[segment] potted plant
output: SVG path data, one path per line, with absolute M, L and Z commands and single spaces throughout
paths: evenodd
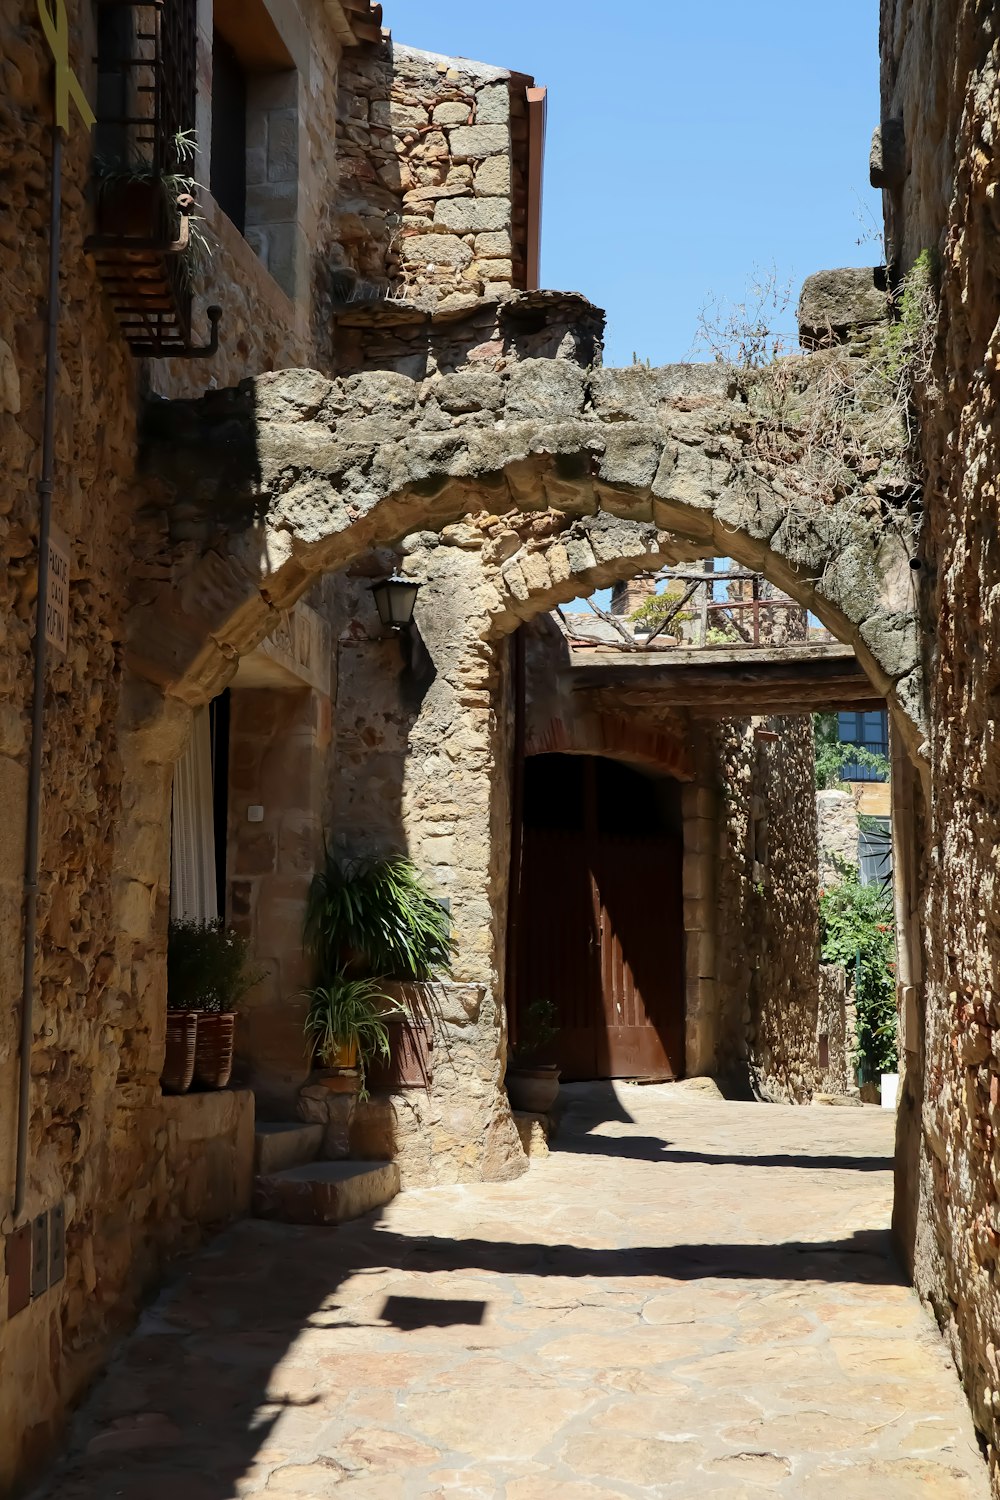
M 232 1069 L 236 1003 L 265 973 L 251 964 L 246 939 L 219 920 L 205 923 L 181 918 L 169 923 L 167 958 L 168 998 L 167 1057 L 162 1080 L 163 1087 L 173 1092 L 185 1092 L 193 1080 L 209 1088 L 223 1088 L 228 1084 Z
M 366 1067 L 376 1057 L 388 1058 L 390 1048 L 388 1022 L 401 1009 L 390 997 L 381 992 L 376 979 L 351 977 L 340 970 L 308 991 L 309 1009 L 305 1024 L 306 1034 L 312 1041 L 316 1057 L 324 1067 L 358 1068 L 360 1078 L 359 1097 L 366 1098 Z
M 427 982 L 449 971 L 454 947 L 447 910 L 426 888 L 417 868 L 403 855 L 371 859 L 340 859 L 326 849 L 323 865 L 312 881 L 307 904 L 304 932 L 306 949 L 313 958 L 317 980 L 309 993 L 310 1009 L 306 1024 L 307 1035 L 324 1043 L 316 1051 L 328 1063 L 338 1053 L 334 1045 L 356 1040 L 363 1090 L 366 1065 L 380 1058 L 385 1063 L 398 1054 L 400 1024 L 410 1016 L 406 1006 L 380 988 L 394 981 Z M 357 1006 L 357 1028 L 334 1020 L 348 1006 Z
M 556 1006 L 548 998 L 536 998 L 521 1013 L 518 1042 L 511 1050 L 506 1083 L 511 1106 L 515 1111 L 536 1114 L 547 1114 L 554 1106 L 559 1090 L 560 1070 L 558 1064 L 543 1060 L 545 1053 L 559 1032 Z
M 176 171 L 165 171 L 141 156 L 126 157 L 98 156 L 95 161 L 100 235 L 108 239 L 148 241 L 177 241 L 183 219 L 187 221 L 187 237 L 182 249 L 182 264 L 189 279 L 202 269 L 211 255 L 211 247 L 201 228 L 202 219 L 192 212 L 200 185 L 190 171 L 199 150 L 194 131 L 180 131 L 171 139 L 169 152 L 176 164 Z

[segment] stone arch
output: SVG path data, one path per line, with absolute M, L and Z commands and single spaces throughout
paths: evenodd
M 859 486 L 836 503 L 800 505 L 778 462 L 763 463 L 752 437 L 759 425 L 733 372 L 720 365 L 588 371 L 560 361 L 526 360 L 505 372 L 465 370 L 423 383 L 398 374 L 373 373 L 332 381 L 310 370 L 266 375 L 231 391 L 157 408 L 147 456 L 156 491 L 152 509 L 183 544 L 171 563 L 171 577 L 132 613 L 131 659 L 138 674 L 187 704 L 203 702 L 227 681 L 239 657 L 275 628 L 276 612 L 290 606 L 321 573 L 343 567 L 367 549 L 474 514 L 555 511 L 570 523 L 545 549 L 518 549 L 499 564 L 503 583 L 487 608 L 498 635 L 544 608 L 639 569 L 634 526 L 645 527 L 650 556 L 664 560 L 721 553 L 761 573 L 809 609 L 855 653 L 877 690 L 885 695 L 912 754 L 922 741 L 923 699 L 915 594 L 907 536 L 882 525 L 878 503 Z M 801 357 L 800 401 L 808 401 L 813 378 L 836 353 Z
M 668 776 L 683 782 L 690 781 L 695 773 L 688 746 L 679 738 L 663 731 L 657 731 L 611 714 L 588 713 L 577 716 L 568 726 L 563 718 L 554 716 L 537 732 L 528 738 L 525 749 L 527 757 L 555 753 L 597 756 L 623 761 L 645 771 Z

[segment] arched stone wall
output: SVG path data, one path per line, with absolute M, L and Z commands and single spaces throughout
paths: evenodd
M 759 415 L 742 384 L 722 365 L 587 371 L 560 361 L 526 360 L 503 373 L 465 371 L 421 383 L 389 372 L 330 381 L 310 370 L 267 375 L 231 391 L 157 407 L 148 452 L 159 532 L 182 544 L 170 549 L 169 578 L 150 587 L 134 612 L 131 642 L 134 668 L 170 695 L 197 704 L 224 685 L 239 656 L 273 629 L 275 610 L 286 608 L 323 572 L 343 567 L 366 549 L 476 513 L 556 511 L 575 523 L 549 548 L 507 558 L 493 615 L 499 631 L 580 591 L 582 579 L 598 586 L 621 576 L 622 522 L 650 527 L 651 552 L 665 558 L 719 553 L 764 573 L 852 646 L 873 683 L 887 698 L 913 754 L 922 742 L 922 679 L 908 535 L 887 516 L 876 483 L 845 468 L 838 500 L 825 500 L 794 480 L 802 448 L 801 417 Z M 829 361 L 847 357 L 836 351 L 797 359 L 796 413 L 822 399 Z M 151 550 L 141 567 L 162 581 L 162 552 Z
M 920 744 L 920 671 L 906 536 L 880 524 L 878 506 L 860 484 L 840 511 L 802 499 L 753 443 L 754 420 L 741 385 L 721 366 L 590 372 L 559 362 L 534 360 L 505 372 L 462 372 L 420 384 L 400 375 L 372 374 L 331 382 L 308 370 L 266 377 L 195 402 L 157 405 L 147 455 L 151 499 L 137 557 L 136 601 L 130 632 L 132 677 L 125 729 L 142 749 L 142 761 L 128 769 L 130 801 L 153 826 L 167 826 L 170 784 L 162 769 L 178 754 L 190 709 L 224 687 L 241 656 L 273 630 L 284 611 L 325 573 L 344 569 L 374 547 L 402 542 L 403 566 L 420 577 L 427 551 L 444 541 L 479 556 L 460 608 L 451 600 L 456 649 L 448 675 L 450 694 L 474 711 L 455 731 L 456 767 L 475 765 L 486 792 L 462 807 L 464 850 L 477 865 L 460 981 L 483 986 L 482 1022 L 491 1039 L 481 1098 L 492 1147 L 461 1170 L 484 1171 L 490 1154 L 501 1176 L 511 1167 L 509 1126 L 494 1102 L 503 1074 L 502 959 L 507 887 L 498 831 L 506 816 L 502 640 L 521 623 L 559 603 L 666 563 L 721 554 L 763 572 L 853 645 L 874 683 L 890 699 L 912 752 Z M 166 866 L 150 882 L 119 866 L 118 901 L 135 939 L 161 949 Z M 146 1066 L 155 1077 L 161 1038 L 153 1015 Z M 416 762 L 408 770 L 408 795 L 429 795 Z M 796 365 L 821 369 L 826 356 L 812 356 Z

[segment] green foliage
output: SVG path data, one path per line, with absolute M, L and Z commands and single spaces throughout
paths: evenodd
M 929 359 L 929 344 L 936 319 L 936 289 L 938 274 L 937 253 L 925 249 L 917 257 L 908 273 L 904 277 L 893 299 L 896 318 L 886 327 L 878 350 L 887 378 L 894 384 L 922 377 L 923 366 Z
M 316 961 L 319 981 L 327 980 L 347 966 L 378 976 L 406 980 L 427 981 L 449 971 L 454 950 L 448 913 L 427 890 L 416 867 L 407 859 L 399 856 L 376 860 L 339 860 L 327 850 L 324 865 L 312 881 L 307 902 L 304 934 L 307 949 Z
M 862 747 L 840 742 L 836 714 L 813 715 L 814 735 L 816 749 L 815 770 L 816 787 L 818 791 L 837 789 L 843 781 L 843 770 L 846 765 L 855 765 L 872 770 L 888 779 L 890 772 L 890 764 L 887 757 Z
M 550 998 L 537 998 L 527 1005 L 519 1015 L 519 1035 L 517 1045 L 512 1049 L 512 1055 L 516 1060 L 525 1065 L 536 1059 L 555 1038 L 559 1031 L 557 1006 Z
M 218 1013 L 232 1011 L 241 997 L 264 977 L 266 971 L 251 964 L 247 940 L 241 935 L 225 927 L 221 920 L 205 923 L 189 920 L 174 920 L 169 925 L 167 957 L 168 1008 L 172 1010 L 193 1010 Z
M 365 1083 L 368 1064 L 377 1057 L 388 1059 L 390 1052 L 388 1020 L 405 1013 L 402 1007 L 381 991 L 375 978 L 351 978 L 338 970 L 326 982 L 318 984 L 308 991 L 309 1008 L 305 1024 L 306 1036 L 311 1039 L 317 1056 L 323 1065 L 330 1067 L 339 1049 L 356 1047 L 361 1080 L 360 1097 L 368 1097 Z
M 193 166 L 199 151 L 196 132 L 192 130 L 176 132 L 170 143 L 177 170 L 170 172 L 158 171 L 149 160 L 137 154 L 126 158 L 101 155 L 95 156 L 93 166 L 100 197 L 113 195 L 117 189 L 138 183 L 158 183 L 170 204 L 175 206 L 181 198 L 194 199 L 202 186 L 193 175 Z M 188 245 L 182 257 L 182 267 L 189 280 L 206 270 L 213 254 L 213 247 L 203 230 L 204 217 L 188 210 Z
M 842 864 L 839 884 L 821 892 L 820 909 L 823 962 L 843 964 L 854 983 L 858 1056 L 874 1075 L 895 1071 L 898 1061 L 897 1018 L 895 971 L 896 956 L 892 893 L 890 888 L 877 885 L 862 886 L 857 869 Z
M 671 583 L 665 591 L 648 596 L 629 617 L 630 622 L 653 629 L 664 621 L 676 607 L 683 594 L 683 586 L 678 583 Z M 691 620 L 694 616 L 690 610 L 683 609 L 674 614 L 671 624 Z

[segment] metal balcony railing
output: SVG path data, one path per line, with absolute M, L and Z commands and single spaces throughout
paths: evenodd
M 192 281 L 191 224 L 194 202 L 187 189 L 193 175 L 197 74 L 197 0 L 97 0 L 98 42 L 98 89 L 95 143 L 98 231 L 87 242 L 125 338 L 134 354 L 149 357 L 184 357 L 215 352 L 218 316 L 210 309 L 214 334 L 207 349 L 193 349 L 191 342 Z
M 650 590 L 643 602 L 656 600 L 654 609 L 643 611 L 645 618 L 634 619 L 636 598 L 633 592 L 627 612 L 602 610 L 593 599 L 587 601 L 592 611 L 610 627 L 619 640 L 606 639 L 603 643 L 633 650 L 661 650 L 677 647 L 705 649 L 788 647 L 831 642 L 829 632 L 810 621 L 807 609 L 771 584 L 760 574 L 737 568 L 713 572 L 696 565 L 665 569 L 643 577 Z

